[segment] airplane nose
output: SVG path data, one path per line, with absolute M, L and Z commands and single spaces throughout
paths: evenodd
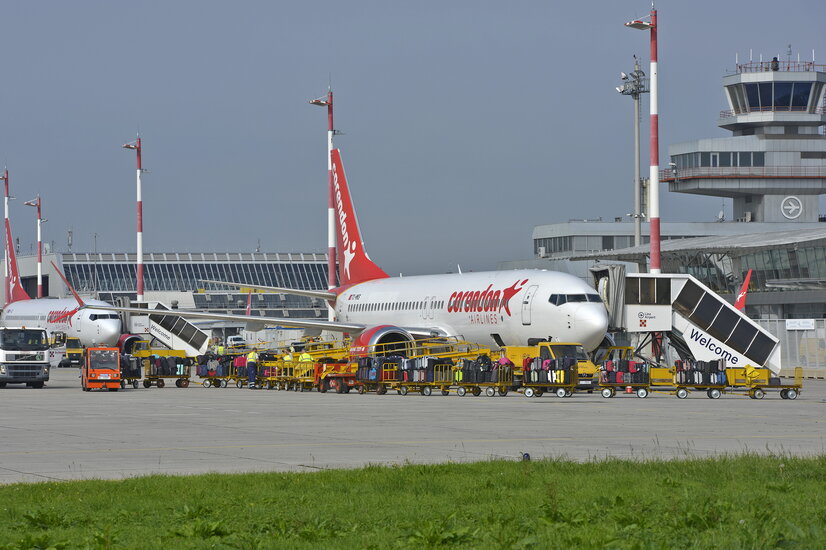
M 107 347 L 113 347 L 116 345 L 121 334 L 120 325 L 120 321 L 108 320 L 99 323 L 99 345 Z
M 577 310 L 575 325 L 578 333 L 582 334 L 582 345 L 586 351 L 591 351 L 599 346 L 606 334 L 608 326 L 608 315 L 604 306 L 597 304 L 589 304 L 581 307 Z

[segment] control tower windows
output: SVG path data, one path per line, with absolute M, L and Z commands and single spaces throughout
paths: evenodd
M 733 93 L 729 94 L 736 112 L 748 111 L 752 112 L 769 111 L 806 111 L 809 105 L 812 87 L 812 82 L 786 82 L 779 81 L 775 82 L 752 83 L 744 84 L 748 101 L 748 109 L 743 109 L 737 98 L 743 94 Z

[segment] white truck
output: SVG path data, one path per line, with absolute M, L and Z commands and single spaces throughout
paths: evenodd
M 49 380 L 49 340 L 45 329 L 39 328 L 13 327 L 0 327 L 0 389 L 8 384 L 24 383 L 28 386 L 35 388 L 42 388 L 45 382 Z

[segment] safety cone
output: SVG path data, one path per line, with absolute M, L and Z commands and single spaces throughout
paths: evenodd
M 633 393 L 633 390 L 631 386 L 626 386 L 625 392 L 626 394 L 630 394 Z

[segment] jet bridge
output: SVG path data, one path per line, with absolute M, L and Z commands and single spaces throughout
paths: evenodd
M 683 274 L 654 274 L 640 273 L 628 274 L 617 266 L 599 266 L 592 269 L 597 287 L 606 303 L 611 317 L 609 330 L 631 333 L 664 333 L 681 358 L 707 361 L 724 359 L 728 367 L 743 367 L 748 364 L 758 367 L 766 367 L 777 375 L 781 369 L 781 347 L 778 339 L 691 275 Z

